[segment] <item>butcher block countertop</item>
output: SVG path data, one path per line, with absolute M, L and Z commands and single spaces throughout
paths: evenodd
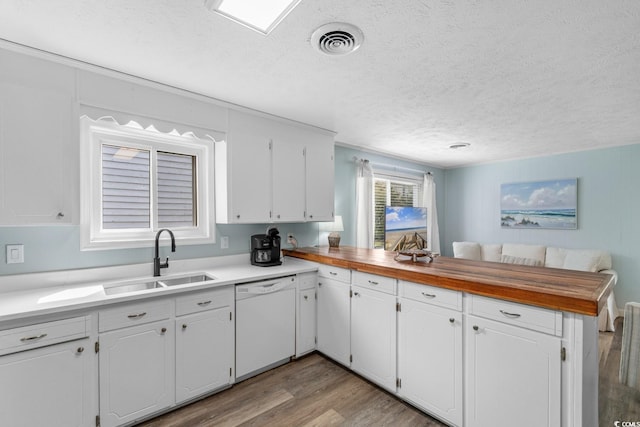
M 614 284 L 612 275 L 551 268 L 526 266 L 493 262 L 475 261 L 446 257 L 436 257 L 432 263 L 425 262 L 425 258 L 418 258 L 417 263 L 410 260 L 394 260 L 395 252 L 341 246 L 337 248 L 321 247 L 307 247 L 283 251 L 285 255 L 358 271 L 380 275 L 489 297 L 558 310 L 592 316 L 596 316 L 604 306 Z

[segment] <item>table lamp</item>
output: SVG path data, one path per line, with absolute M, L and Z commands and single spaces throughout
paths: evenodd
M 324 223 L 323 229 L 330 232 L 328 237 L 329 247 L 339 247 L 340 240 L 341 238 L 339 232 L 344 231 L 342 218 L 340 215 L 336 215 L 333 222 Z

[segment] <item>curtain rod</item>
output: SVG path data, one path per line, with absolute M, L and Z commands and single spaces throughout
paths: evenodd
M 354 162 L 363 161 L 369 162 L 372 166 L 376 166 L 397 171 L 399 170 L 411 172 L 416 173 L 432 175 L 430 171 L 421 170 L 400 166 L 372 161 L 366 159 L 362 159 L 354 156 L 353 158 Z

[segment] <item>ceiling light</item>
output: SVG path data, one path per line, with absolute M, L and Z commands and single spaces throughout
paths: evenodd
M 301 0 L 205 0 L 205 5 L 209 10 L 266 35 L 274 29 L 297 5 Z
M 454 143 L 449 146 L 450 149 L 460 149 L 469 147 L 471 145 L 468 143 Z

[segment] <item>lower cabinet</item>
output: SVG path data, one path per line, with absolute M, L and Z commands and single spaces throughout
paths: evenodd
M 494 427 L 527 426 L 534 427 L 547 426 L 552 427 L 561 426 L 561 339 L 550 335 L 474 316 L 468 316 L 466 324 L 466 399 L 465 426 L 471 427 L 490 426 Z
M 93 402 L 94 366 L 94 353 L 89 338 L 12 354 L 0 357 L 0 424 L 15 427 L 49 426 L 54 427 L 77 427 L 95 425 L 96 410 Z
M 353 370 L 386 389 L 395 392 L 396 388 L 396 296 L 359 286 L 352 286 L 351 311 L 351 353 L 352 357 L 351 366 Z
M 462 426 L 463 408 L 463 376 L 462 337 L 463 325 L 461 312 L 429 304 L 401 298 L 401 310 L 398 316 L 398 376 L 400 380 L 398 391 L 400 396 L 433 415 L 453 425 Z
M 316 294 L 317 272 L 298 274 L 297 309 L 296 348 L 296 357 L 306 354 L 316 349 L 316 326 L 317 322 L 316 318 L 317 314 L 316 305 Z
M 99 363 L 100 393 L 100 427 L 110 427 L 124 424 L 169 407 L 174 403 L 174 336 L 173 323 L 169 319 L 107 332 L 100 335 Z M 133 311 L 131 315 L 142 314 Z
M 229 307 L 223 307 L 200 313 L 185 316 L 176 320 L 176 404 L 189 400 L 212 390 L 231 384 L 233 377 L 233 336 L 234 330 Z
M 350 329 L 350 284 L 336 280 L 320 277 L 318 283 L 317 316 L 318 320 L 317 329 L 317 336 L 318 340 L 317 347 L 319 351 L 336 361 L 346 366 L 350 366 L 350 344 L 351 340 Z

